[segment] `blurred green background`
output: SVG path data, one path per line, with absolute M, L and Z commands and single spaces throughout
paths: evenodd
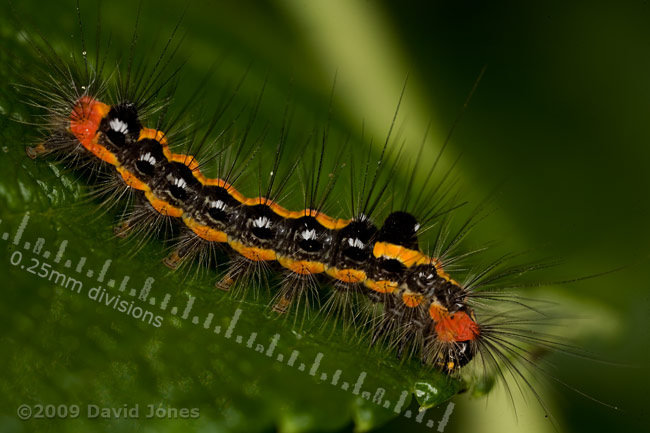
M 650 359 L 648 257 L 650 250 L 650 131 L 647 118 L 650 113 L 650 10 L 646 2 L 551 2 L 537 3 L 338 1 L 192 2 L 186 7 L 177 2 L 143 0 L 138 45 L 145 51 L 152 41 L 163 41 L 184 13 L 178 32 L 185 36 L 178 57 L 187 59 L 177 93 L 188 94 L 217 60 L 219 65 L 205 86 L 206 100 L 218 99 L 225 89 L 231 89 L 248 69 L 249 77 L 240 91 L 243 99 L 254 99 L 268 74 L 268 96 L 260 117 L 279 124 L 289 88 L 292 107 L 317 119 L 327 112 L 333 77 L 337 76 L 332 123 L 336 129 L 357 138 L 364 124 L 364 135 L 382 144 L 407 75 L 408 81 L 397 127 L 409 153 L 415 152 L 429 121 L 432 125 L 423 161 L 431 161 L 441 146 L 483 66 L 488 68 L 454 132 L 443 162 L 447 165 L 462 152 L 457 171 L 468 199 L 476 203 L 499 185 L 498 211 L 479 226 L 469 243 L 495 238 L 516 251 L 532 248 L 539 256 L 564 259 L 563 265 L 540 276 L 547 282 L 588 275 L 628 265 L 625 269 L 599 278 L 535 291 L 538 296 L 559 299 L 578 317 L 575 326 L 558 330 L 601 358 L 625 365 L 611 365 L 553 354 L 553 374 L 583 392 L 621 408 L 614 412 L 558 384 L 546 397 L 562 431 L 632 431 L 648 425 L 648 410 L 645 401 Z M 554 431 L 533 398 L 517 403 L 518 422 L 506 398 L 498 391 L 481 400 L 459 395 L 446 432 Z M 58 327 L 49 310 L 48 285 L 37 290 L 38 280 L 25 278 L 9 265 L 5 254 L 1 272 L 26 290 L 33 286 L 39 297 L 4 296 L 3 342 L 8 349 L 7 364 L 23 362 L 30 373 L 46 366 L 50 348 L 30 345 L 15 339 L 34 331 L 33 324 L 18 332 L 16 318 L 23 313 L 33 321 L 49 318 L 49 326 Z M 19 17 L 39 30 L 58 49 L 79 43 L 74 5 L 30 0 L 15 5 Z M 105 429 L 204 429 L 273 431 L 282 407 L 273 406 L 273 396 L 242 399 L 244 405 L 255 403 L 260 422 L 239 424 L 226 415 L 194 424 L 100 424 Z M 135 2 L 111 1 L 102 6 L 102 33 L 112 35 L 114 47 L 128 46 L 137 9 Z M 103 312 L 102 320 L 121 336 L 136 327 L 143 340 L 131 339 L 130 346 L 115 346 L 116 358 L 124 358 L 142 342 L 183 340 L 182 331 L 152 337 L 153 328 L 115 322 L 123 318 Z M 55 397 L 68 385 L 42 383 L 35 372 L 32 382 L 14 376 L 2 378 L 3 394 L 51 392 Z M 112 396 L 133 392 L 155 398 L 164 392 L 154 388 L 155 377 L 135 380 L 136 389 L 109 386 L 116 376 L 109 374 L 96 382 L 90 395 L 100 395 L 104 386 Z M 75 430 L 74 423 L 15 424 L 15 399 L 4 397 L 3 426 L 8 430 Z M 295 413 L 318 413 L 320 387 L 305 380 L 294 399 L 304 402 Z M 18 216 L 22 203 L 12 198 L 11 172 L 1 175 L 3 220 Z M 331 423 L 304 424 L 312 430 L 351 429 L 352 410 Z M 24 126 L 10 125 L 1 138 L 13 151 L 0 154 L 0 158 L 13 158 L 21 143 L 7 143 L 13 134 L 30 135 Z M 381 431 L 433 431 L 399 417 L 383 426 Z M 75 215 L 73 193 L 56 201 L 57 215 Z M 83 1 L 84 22 L 94 31 L 96 3 Z M 3 38 L 14 41 L 16 33 L 9 14 L 1 18 Z M 151 273 L 157 272 L 156 245 L 141 255 Z M 90 249 L 99 242 L 112 242 L 102 226 L 84 244 Z M 80 348 L 77 368 L 101 360 Z M 55 332 L 84 343 L 73 326 Z M 62 222 L 56 215 L 40 224 L 59 230 Z M 279 426 L 286 431 L 302 429 L 295 419 Z M 199 344 L 181 350 L 188 357 L 201 348 Z M 52 174 L 25 161 L 32 173 Z M 204 384 L 200 391 L 210 398 L 214 388 Z M 47 208 L 37 197 L 31 206 Z M 232 393 L 243 383 L 232 379 Z M 322 412 L 340 410 L 335 404 Z M 254 363 L 248 375 L 258 374 Z M 186 384 L 185 392 L 198 385 Z

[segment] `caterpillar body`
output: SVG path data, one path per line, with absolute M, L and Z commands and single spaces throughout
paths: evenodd
M 426 256 L 418 247 L 417 236 L 419 224 L 411 214 L 401 211 L 392 212 L 379 229 L 363 214 L 349 220 L 333 218 L 317 210 L 289 211 L 267 197 L 247 198 L 226 180 L 206 178 L 201 172 L 194 156 L 174 153 L 169 148 L 164 132 L 142 126 L 135 104 L 127 100 L 110 106 L 86 94 L 75 100 L 65 130 L 53 132 L 52 139 L 26 151 L 32 157 L 52 152 L 73 152 L 81 150 L 114 167 L 127 188 L 142 192 L 152 210 L 164 216 L 179 219 L 202 241 L 226 244 L 248 262 L 275 262 L 285 269 L 286 274 L 275 310 L 283 313 L 314 276 L 324 274 L 332 279 L 337 290 L 362 290 L 372 301 L 383 303 L 385 312 L 380 319 L 379 329 L 393 326 L 401 333 L 407 327 L 409 335 L 403 336 L 403 343 L 418 337 L 423 361 L 450 371 L 460 368 L 472 359 L 476 351 L 475 341 L 482 335 L 473 310 L 467 303 L 466 289 L 448 275 L 438 258 Z M 227 290 L 245 267 L 236 263 L 216 286 Z M 185 254 L 181 246 L 164 262 L 174 269 Z M 128 230 L 131 223 L 127 221 L 118 231 Z

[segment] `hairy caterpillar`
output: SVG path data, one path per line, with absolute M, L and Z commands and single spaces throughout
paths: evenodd
M 131 78 L 130 65 L 125 83 L 119 85 L 115 102 L 107 105 L 102 83 L 95 90 L 96 72 L 101 73 L 100 64 L 82 66 L 92 75 L 76 79 L 74 69 L 67 69 L 53 60 L 48 64 L 70 82 L 73 93 L 56 96 L 55 91 L 65 88 L 66 82 L 55 77 L 51 90 L 41 90 L 41 98 L 50 100 L 45 142 L 26 150 L 31 158 L 52 153 L 65 159 L 72 158 L 75 165 L 93 164 L 93 171 L 103 170 L 98 161 L 115 167 L 115 181 L 107 181 L 109 199 L 135 193 L 136 209 L 115 231 L 120 237 L 130 230 L 160 230 L 152 224 L 180 220 L 186 225 L 183 239 L 164 263 L 175 269 L 195 245 L 207 251 L 219 243 L 230 246 L 233 257 L 227 274 L 215 285 L 225 291 L 242 278 L 247 286 L 252 275 L 268 278 L 262 271 L 276 262 L 285 270 L 273 310 L 283 314 L 292 303 L 313 302 L 302 297 L 315 296 L 319 277 L 327 275 L 332 286 L 350 298 L 339 302 L 352 302 L 355 295 L 360 294 L 383 306 L 377 316 L 367 319 L 374 329 L 373 341 L 385 337 L 401 351 L 416 353 L 427 364 L 434 364 L 447 371 L 454 372 L 471 360 L 478 351 L 476 344 L 489 336 L 489 331 L 481 329 L 467 300 L 487 270 L 464 286 L 452 279 L 443 268 L 444 256 L 430 257 L 421 252 L 416 236 L 422 226 L 411 213 L 400 210 L 391 212 L 380 227 L 371 221 L 372 211 L 384 198 L 372 195 L 375 189 L 387 189 L 374 178 L 368 187 L 370 198 L 351 197 L 357 208 L 351 219 L 338 219 L 324 213 L 316 197 L 320 173 L 314 174 L 307 209 L 292 212 L 276 203 L 276 198 L 283 190 L 273 190 L 273 177 L 264 196 L 247 198 L 233 186 L 231 177 L 208 178 L 202 172 L 195 156 L 171 152 L 165 131 L 144 127 L 143 112 L 152 111 L 149 105 L 161 89 L 155 81 L 144 81 L 145 74 Z M 422 189 L 422 201 L 434 201 L 433 206 L 425 208 L 425 224 L 435 217 L 439 204 Z M 283 149 L 278 146 L 274 172 L 281 161 Z M 460 238 L 460 233 L 443 252 L 449 251 Z M 155 67 L 147 76 L 155 77 L 161 74 Z M 234 165 L 227 168 L 226 173 L 238 172 Z M 87 158 L 89 152 L 96 160 Z
M 167 132 L 169 131 L 165 128 L 161 128 L 159 129 L 165 132 Z M 295 209 L 297 208 L 293 208 L 291 209 Z M 339 215 L 334 215 L 337 216 Z

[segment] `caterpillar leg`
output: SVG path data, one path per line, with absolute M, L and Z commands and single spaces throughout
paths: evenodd
M 44 141 L 34 146 L 27 146 L 25 149 L 26 153 L 32 160 L 48 154 L 55 152 L 62 158 L 74 157 L 75 155 L 79 156 L 85 153 L 81 144 L 74 135 L 68 132 L 58 132 L 49 137 Z
M 301 274 L 293 272 L 286 272 L 282 281 L 278 292 L 274 298 L 271 310 L 276 313 L 280 314 L 284 314 L 288 313 L 289 309 L 293 309 L 298 313 L 295 317 L 296 322 L 300 316 L 301 324 L 304 324 L 304 320 L 310 311 L 314 310 L 312 303 L 320 304 L 319 297 L 317 275 L 311 274 Z
M 172 270 L 176 270 L 181 264 L 184 260 L 187 254 L 187 248 L 182 246 L 175 249 L 175 250 L 162 260 L 163 264 Z
M 218 262 L 217 257 L 218 251 L 223 249 L 222 244 L 205 240 L 198 236 L 193 232 L 189 230 L 182 230 L 180 236 L 176 239 L 174 248 L 169 255 L 162 260 L 163 264 L 172 270 L 176 270 L 181 267 L 186 267 L 189 271 L 195 264 L 197 271 L 207 270 Z
M 224 277 L 215 283 L 215 287 L 221 290 L 226 291 L 230 291 L 231 287 L 234 285 L 235 281 L 231 272 L 229 271 Z
M 273 305 L 272 310 L 273 311 L 279 314 L 285 314 L 288 310 L 290 306 L 291 302 L 291 299 L 284 296 L 283 296 Z
M 126 238 L 131 230 L 132 230 L 134 226 L 130 220 L 126 220 L 121 223 L 113 228 L 114 235 L 119 238 Z
M 233 254 L 226 273 L 220 280 L 215 283 L 215 287 L 221 290 L 230 292 L 231 296 L 236 299 L 241 299 L 245 298 L 248 292 L 252 290 L 255 297 L 257 297 L 261 287 L 268 287 L 270 264 L 265 261 L 257 261 L 248 259 L 238 254 Z
M 35 159 L 44 154 L 48 153 L 48 151 L 45 145 L 46 144 L 41 143 L 36 146 L 28 146 L 26 149 L 26 153 L 31 159 Z

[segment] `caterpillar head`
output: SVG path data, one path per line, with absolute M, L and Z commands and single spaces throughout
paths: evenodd
M 410 292 L 417 293 L 429 301 L 427 311 L 430 321 L 426 332 L 425 343 L 423 350 L 423 358 L 426 363 L 435 365 L 447 372 L 456 372 L 463 366 L 470 362 L 477 352 L 477 343 L 481 335 L 481 329 L 477 322 L 473 311 L 467 304 L 467 293 L 458 283 L 446 277 L 439 264 L 433 262 L 412 267 L 407 275 L 406 284 Z
M 467 307 L 457 311 L 451 312 L 436 301 L 432 303 L 429 309 L 429 314 L 433 321 L 431 334 L 435 337 L 432 341 L 432 350 L 429 355 L 434 363 L 447 372 L 454 372 L 470 362 L 476 354 L 477 348 L 476 343 L 480 337 L 481 333 L 480 327 L 476 321 L 473 311 Z

